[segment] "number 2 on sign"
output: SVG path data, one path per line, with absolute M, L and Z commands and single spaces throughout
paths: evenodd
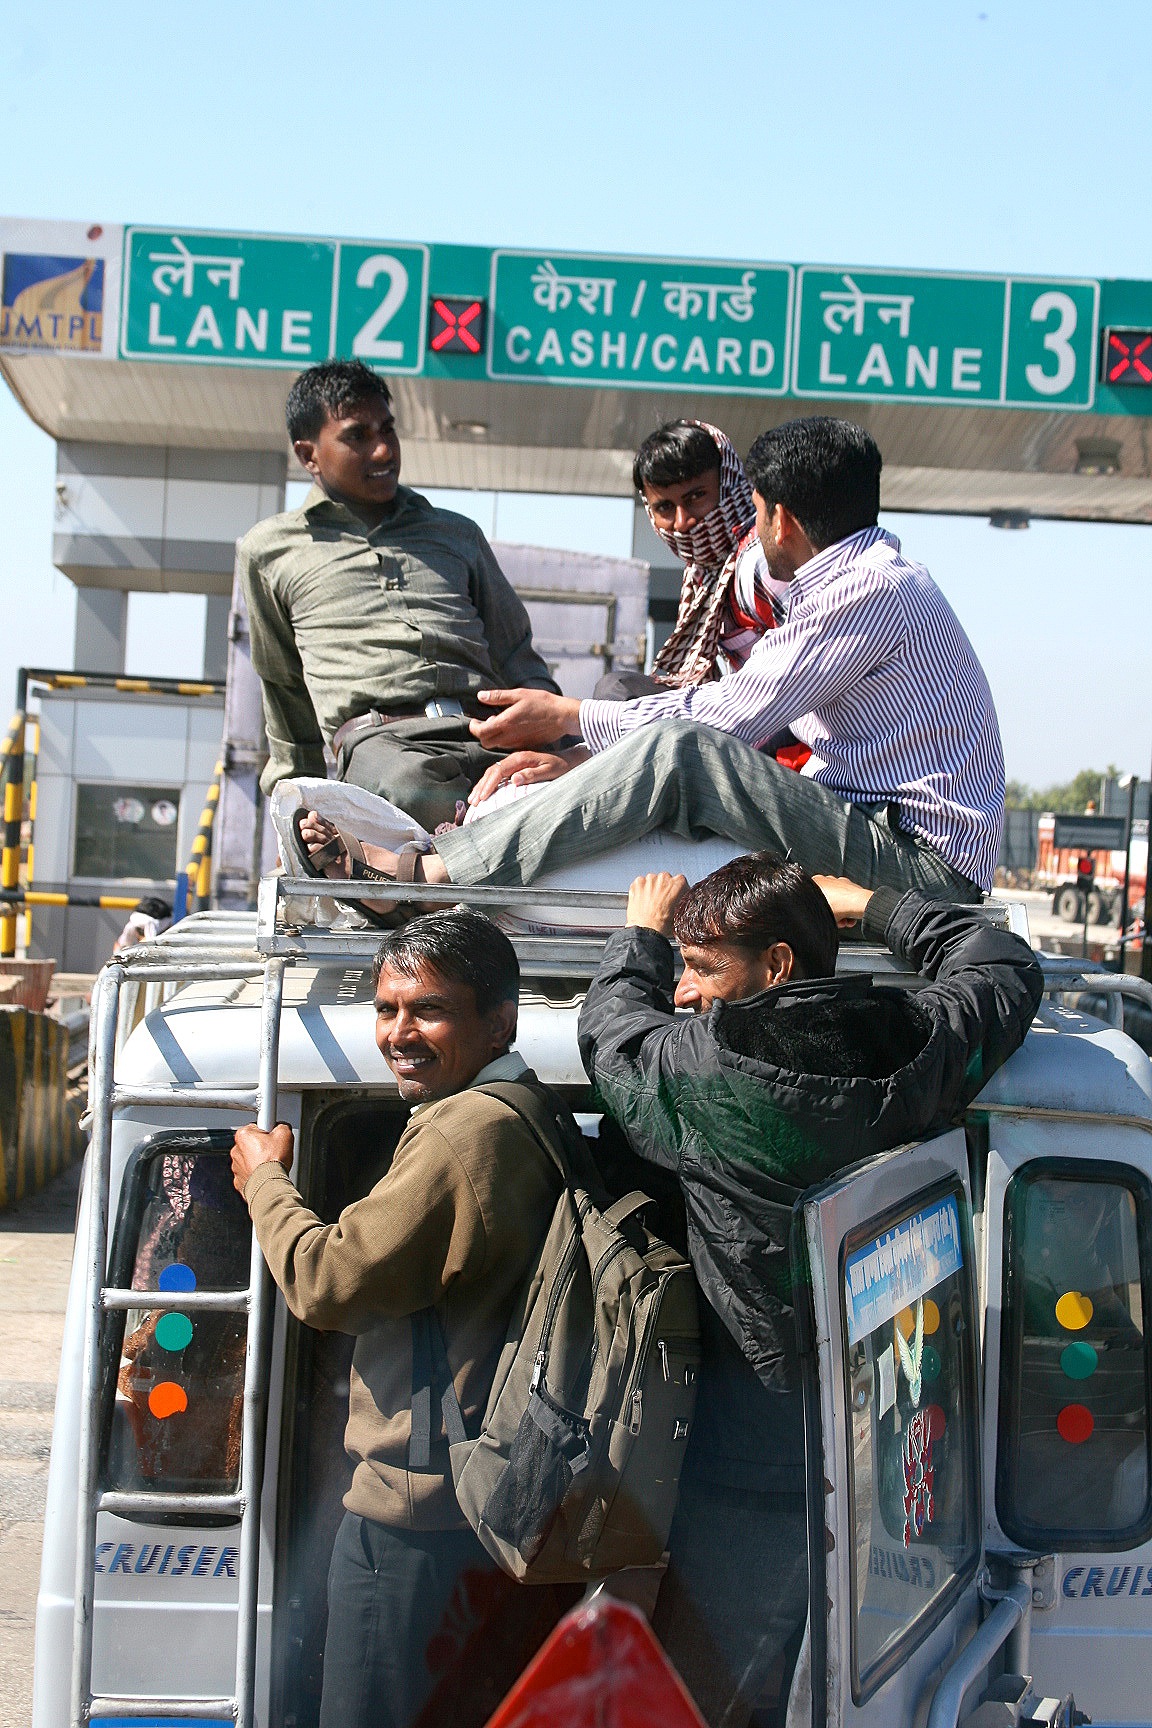
M 372 289 L 381 275 L 388 277 L 388 287 L 385 296 L 354 337 L 352 345 L 353 355 L 361 359 L 400 362 L 404 360 L 404 343 L 394 339 L 381 340 L 381 336 L 403 303 L 408 289 L 408 271 L 398 259 L 388 254 L 376 254 L 364 260 L 357 271 L 356 284 L 359 288 Z
M 1066 294 L 1053 290 L 1039 294 L 1030 310 L 1031 322 L 1044 323 L 1054 312 L 1058 319 L 1056 327 L 1045 332 L 1042 345 L 1057 358 L 1055 373 L 1046 372 L 1040 363 L 1026 365 L 1025 374 L 1029 386 L 1041 395 L 1052 396 L 1063 392 L 1072 384 L 1076 370 L 1076 355 L 1069 341 L 1077 328 L 1077 310 L 1073 300 Z

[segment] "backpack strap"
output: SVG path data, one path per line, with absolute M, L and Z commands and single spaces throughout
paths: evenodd
M 602 1182 L 585 1138 L 569 1111 L 550 1096 L 543 1086 L 517 1081 L 492 1081 L 473 1088 L 503 1102 L 521 1118 L 559 1173 L 566 1187 L 579 1186 L 588 1192 L 602 1209 L 607 1205 Z
M 467 1438 L 463 1415 L 456 1392 L 439 1315 L 434 1308 L 428 1307 L 410 1316 L 412 1348 L 411 1432 L 408 1453 L 408 1468 L 412 1471 L 426 1471 L 430 1467 L 432 1438 L 431 1412 L 434 1392 L 439 1390 L 444 1429 L 450 1445 L 458 1444 Z
M 422 1472 L 430 1467 L 432 1443 L 432 1412 L 434 1399 L 438 1396 L 445 1430 L 450 1446 L 466 1440 L 467 1434 L 449 1363 L 441 1320 L 436 1308 L 428 1307 L 410 1316 L 412 1354 L 411 1430 L 408 1453 L 408 1469 Z M 567 1111 L 551 1108 L 552 1102 L 543 1089 L 519 1082 L 493 1082 L 474 1088 L 497 1098 L 515 1112 L 539 1143 L 567 1188 L 577 1182 L 583 1187 L 598 1186 L 595 1167 L 577 1126 Z

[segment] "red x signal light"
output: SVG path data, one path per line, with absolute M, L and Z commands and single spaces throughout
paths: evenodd
M 485 317 L 486 304 L 481 298 L 435 297 L 430 308 L 429 347 L 436 354 L 452 353 L 481 354 L 484 343 Z
M 1152 386 L 1152 330 L 1107 329 L 1105 335 L 1100 381 L 1120 387 L 1136 386 L 1143 387 Z

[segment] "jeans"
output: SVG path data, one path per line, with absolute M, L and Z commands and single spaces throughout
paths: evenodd
M 457 801 L 464 801 L 487 767 L 500 759 L 504 753 L 483 749 L 469 733 L 467 717 L 449 716 L 438 718 L 415 716 L 357 734 L 340 752 L 339 778 L 391 801 L 431 832 L 441 823 L 455 820 Z
M 543 789 L 437 839 L 436 846 L 454 883 L 529 884 L 544 875 L 661 828 L 688 840 L 716 834 L 752 851 L 767 850 L 797 860 L 809 873 L 846 876 L 864 887 L 914 888 L 934 898 L 979 903 L 982 891 L 930 848 L 890 824 L 887 807 L 855 805 L 725 733 L 680 720 L 645 727 Z
M 803 1493 L 761 1493 L 698 1482 L 683 1482 L 669 1542 L 669 1564 L 653 1611 L 653 1629 L 710 1728 L 744 1728 L 774 1667 L 786 1688 L 806 1617 L 808 1589 L 806 1506 Z

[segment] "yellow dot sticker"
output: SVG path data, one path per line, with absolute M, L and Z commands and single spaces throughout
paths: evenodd
M 938 1330 L 940 1323 L 940 1314 L 937 1304 L 929 1298 L 923 1301 L 923 1331 L 925 1336 L 932 1336 Z M 895 1317 L 895 1325 L 906 1340 L 911 1340 L 916 1328 L 916 1314 L 914 1306 L 906 1306 Z
M 1091 1299 L 1077 1291 L 1067 1291 L 1057 1301 L 1055 1309 L 1056 1318 L 1061 1327 L 1070 1331 L 1079 1331 L 1088 1325 L 1093 1316 L 1094 1309 Z

